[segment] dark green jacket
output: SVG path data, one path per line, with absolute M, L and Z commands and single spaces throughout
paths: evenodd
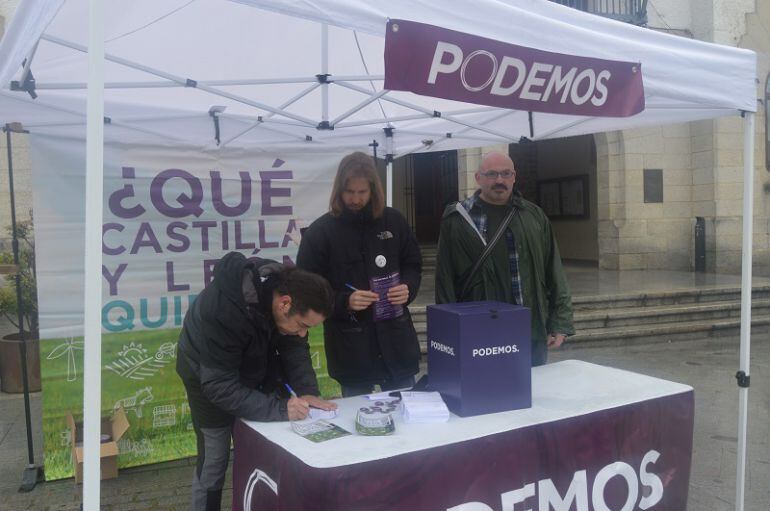
M 544 342 L 549 333 L 574 334 L 572 308 L 569 288 L 564 274 L 558 249 L 548 218 L 539 207 L 525 200 L 518 194 L 514 194 L 510 201 L 517 210 L 508 227 L 513 232 L 519 258 L 519 269 L 524 305 L 532 311 L 532 342 Z M 485 248 L 482 237 L 469 216 L 462 215 L 463 205 L 459 202 L 448 205 L 443 215 L 438 246 L 435 291 L 436 303 L 457 302 L 461 287 L 466 276 Z M 507 265 L 495 267 L 490 254 L 468 287 L 467 295 L 462 301 L 474 301 L 491 300 L 513 303 L 510 269 Z M 504 237 L 497 243 L 505 243 Z M 494 233 L 487 233 L 491 238 Z

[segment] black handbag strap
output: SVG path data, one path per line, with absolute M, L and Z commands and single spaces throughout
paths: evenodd
M 493 237 L 486 245 L 485 249 L 474 265 L 465 279 L 458 297 L 458 301 L 462 301 L 465 297 L 469 286 L 473 278 L 491 253 L 495 246 L 501 238 L 507 227 L 518 210 L 516 207 L 512 207 L 511 209 L 499 226 Z

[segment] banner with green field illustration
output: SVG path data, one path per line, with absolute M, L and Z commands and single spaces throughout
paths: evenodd
M 105 157 L 102 292 L 102 415 L 108 415 L 120 405 L 125 409 L 131 427 L 119 443 L 121 468 L 195 455 L 196 447 L 185 391 L 175 371 L 177 339 L 186 310 L 210 279 L 216 260 L 232 250 L 292 264 L 298 247 L 302 229 L 325 211 L 338 155 L 277 156 L 264 153 L 193 148 L 105 146 Z M 71 411 L 78 421 L 83 411 L 83 303 L 84 145 L 65 139 L 33 134 L 31 141 L 32 151 L 36 254 L 41 335 L 41 362 L 45 472 L 48 480 L 72 476 L 71 438 L 65 417 Z M 339 387 L 327 376 L 321 327 L 310 331 L 311 354 L 324 396 L 339 395 Z

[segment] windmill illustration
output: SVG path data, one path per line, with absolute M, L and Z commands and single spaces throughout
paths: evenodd
M 83 341 L 74 341 L 74 337 L 65 338 L 65 342 L 57 346 L 48 354 L 47 359 L 52 360 L 65 356 L 67 356 L 67 381 L 77 381 L 77 369 L 75 357 L 75 351 L 78 350 L 83 351 Z

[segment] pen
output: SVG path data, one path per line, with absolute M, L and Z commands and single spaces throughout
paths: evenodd
M 288 383 L 284 383 L 286 388 L 289 392 L 294 398 L 298 398 L 297 394 L 296 393 Z
M 349 283 L 346 283 L 345 286 L 353 291 L 359 291 L 358 289 Z

